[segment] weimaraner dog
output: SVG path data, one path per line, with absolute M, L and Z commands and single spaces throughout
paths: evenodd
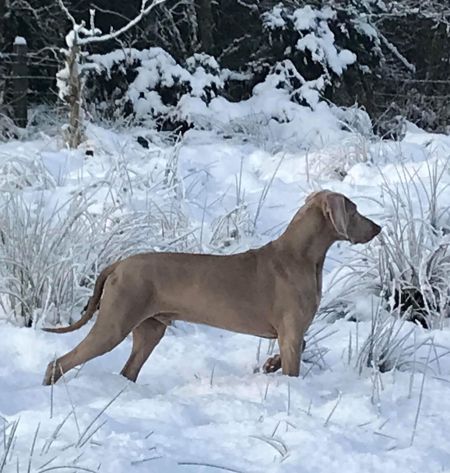
M 75 330 L 87 323 L 99 308 L 97 318 L 88 335 L 77 347 L 48 365 L 44 380 L 45 385 L 52 384 L 72 368 L 113 349 L 131 332 L 133 337 L 132 352 L 120 374 L 135 382 L 143 365 L 163 336 L 168 325 L 175 320 L 199 323 L 233 331 L 278 340 L 281 354 L 267 360 L 264 367 L 266 372 L 276 371 L 281 366 L 283 375 L 298 376 L 304 336 L 317 310 L 321 297 L 323 264 L 327 251 L 334 242 L 344 239 L 353 243 L 367 243 L 381 231 L 380 226 L 358 213 L 356 205 L 342 194 L 324 190 L 309 195 L 284 232 L 280 237 L 260 248 L 237 254 L 227 256 L 174 253 L 145 253 L 129 257 L 104 269 L 96 281 L 94 292 L 81 319 L 69 327 L 44 329 L 51 332 L 63 333 Z

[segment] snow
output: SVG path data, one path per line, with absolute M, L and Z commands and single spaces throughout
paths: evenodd
M 198 97 L 193 97 L 187 94 L 180 98 L 177 108 L 177 113 L 179 117 L 193 123 L 204 126 L 205 121 L 211 129 L 222 130 L 235 126 L 257 128 L 259 132 L 269 134 L 271 143 L 280 141 L 285 144 L 306 149 L 317 146 L 319 141 L 324 140 L 328 143 L 342 139 L 339 111 L 320 101 L 318 91 L 323 88 L 323 80 L 305 81 L 300 75 L 296 76 L 303 84 L 298 91 L 302 97 L 309 103 L 310 107 L 300 105 L 289 100 L 293 91 L 289 84 L 289 80 L 295 69 L 289 60 L 284 60 L 279 66 L 277 70 L 267 76 L 265 80 L 254 87 L 253 94 L 249 99 L 238 102 L 231 102 L 223 97 L 215 97 L 207 104 Z
M 334 43 L 334 34 L 333 34 L 325 21 L 321 21 L 315 31 L 307 34 L 298 40 L 296 47 L 302 51 L 309 50 L 314 61 L 328 65 L 332 71 L 339 75 L 350 65 L 356 61 L 356 55 L 348 50 L 338 51 Z
M 26 39 L 25 38 L 20 36 L 16 36 L 14 40 L 14 44 L 17 45 L 27 45 Z
M 109 78 L 112 66 L 123 64 L 140 64 L 135 69 L 137 74 L 135 79 L 131 82 L 124 98 L 130 100 L 138 119 L 148 116 L 153 117 L 167 114 L 170 108 L 164 104 L 159 94 L 158 90 L 162 88 L 169 88 L 178 87 L 182 103 L 186 97 L 200 103 L 205 96 L 206 90 L 215 87 L 219 89 L 224 86 L 224 78 L 233 77 L 231 71 L 227 70 L 221 71 L 215 59 L 205 54 L 196 54 L 187 60 L 186 69 L 177 63 L 173 57 L 161 48 L 155 47 L 140 51 L 133 48 L 125 50 L 117 50 L 103 55 L 93 54 L 88 57 L 89 62 L 83 66 L 86 70 L 94 68 L 98 73 L 104 70 Z
M 284 9 L 282 4 L 278 4 L 268 11 L 264 13 L 262 17 L 264 25 L 268 28 L 273 30 L 279 28 L 283 28 L 286 26 L 286 22 L 283 16 Z
M 359 30 L 366 36 L 378 42 L 379 42 L 378 33 L 376 29 L 369 23 L 366 22 L 367 18 L 361 17 L 355 23 L 358 29 Z
M 316 26 L 319 21 L 331 19 L 335 17 L 336 13 L 335 11 L 328 7 L 326 7 L 320 10 L 317 10 L 309 5 L 304 6 L 306 7 L 296 9 L 293 13 L 292 16 L 295 26 L 298 31 L 309 30 L 313 30 Z
M 235 471 L 248 473 L 273 472 L 425 472 L 446 471 L 450 460 L 448 429 L 450 366 L 450 328 L 427 330 L 406 321 L 399 329 L 399 337 L 412 331 L 409 344 L 433 339 L 433 345 L 422 345 L 408 366 L 381 373 L 369 368 L 359 369 L 358 355 L 370 331 L 378 295 L 363 289 L 344 298 L 345 274 L 351 279 L 351 270 L 344 264 L 355 255 L 350 244 L 334 244 L 325 262 L 323 307 L 331 307 L 330 318 L 318 317 L 310 330 L 299 379 L 252 372 L 266 359 L 270 344 L 263 340 L 258 361 L 258 338 L 181 323 L 170 329 L 144 367 L 136 385 L 118 375 L 131 349 L 129 338 L 110 353 L 68 373 L 54 388 L 40 386 L 47 362 L 73 348 L 87 333 L 89 326 L 69 335 L 43 333 L 37 327 L 53 322 L 54 312 L 43 312 L 36 328 L 25 328 L 8 313 L 6 299 L 2 296 L 0 360 L 0 426 L 5 426 L 5 441 L 0 444 L 0 460 L 15 422 L 19 422 L 3 472 L 24 471 L 31 460 L 30 471 L 43 472 L 45 463 L 59 471 L 82 470 L 112 472 L 192 472 Z M 31 202 L 43 202 L 48 210 L 74 195 L 88 195 L 88 189 L 95 189 L 91 224 L 104 212 L 117 217 L 137 209 L 166 212 L 167 220 L 178 217 L 179 232 L 192 232 L 202 251 L 236 252 L 265 243 L 281 232 L 310 191 L 326 187 L 346 194 L 357 203 L 361 212 L 384 225 L 396 214 L 386 194 L 386 184 L 403 189 L 406 174 L 414 211 L 420 214 L 433 165 L 442 172 L 441 189 L 450 184 L 447 162 L 450 151 L 450 136 L 429 134 L 410 125 L 402 142 L 382 141 L 358 132 L 346 132 L 338 125 L 343 116 L 319 101 L 314 110 L 285 102 L 285 91 L 261 84 L 248 102 L 231 104 L 217 97 L 210 103 L 210 113 L 225 123 L 261 113 L 290 120 L 255 123 L 254 135 L 235 132 L 228 137 L 216 130 L 190 130 L 176 146 L 166 142 L 158 135 L 142 128 L 114 131 L 90 124 L 87 129 L 88 142 L 75 151 L 64 150 L 57 136 L 43 134 L 30 141 L 12 141 L 0 145 L 1 200 L 16 192 Z M 444 211 L 450 204 L 448 192 L 439 193 L 438 207 Z M 225 228 L 239 220 L 240 239 L 233 238 Z M 339 315 L 336 300 L 351 306 L 345 318 Z M 151 237 L 147 247 L 164 247 L 166 240 Z M 253 220 L 260 206 L 255 233 L 243 231 Z M 143 136 L 150 142 L 147 149 L 137 144 L 136 137 Z M 206 105 L 192 97 L 188 107 L 200 108 Z M 423 365 L 433 346 L 428 369 L 411 368 Z M 77 318 L 81 306 L 62 316 Z M 172 187 L 161 184 L 172 176 Z M 94 156 L 85 156 L 85 149 L 93 150 Z
M 263 15 L 264 25 L 271 30 L 286 28 L 286 21 L 284 17 L 292 21 L 293 27 L 299 34 L 301 38 L 297 41 L 296 48 L 301 51 L 308 50 L 311 54 L 313 61 L 317 62 L 323 65 L 326 69 L 330 68 L 335 74 L 340 75 L 350 65 L 356 62 L 357 57 L 354 53 L 346 49 L 339 51 L 335 43 L 335 38 L 327 22 L 336 18 L 336 11 L 327 6 L 320 9 L 313 8 L 309 5 L 299 8 L 295 8 L 291 13 L 288 8 L 278 4 Z M 371 38 L 375 38 L 374 29 L 369 25 L 359 20 L 358 27 L 361 32 Z
M 231 121 L 251 121 L 253 116 L 264 116 L 270 126 L 277 127 L 276 123 L 293 122 L 293 116 L 298 117 L 302 123 L 295 124 L 297 129 L 308 129 L 308 121 L 300 118 L 308 114 L 306 104 L 315 111 L 320 105 L 321 96 L 334 74 L 339 76 L 351 65 L 356 62 L 356 54 L 335 44 L 335 36 L 328 23 L 336 17 L 336 12 L 328 7 L 317 9 L 307 6 L 291 10 L 278 5 L 263 15 L 264 24 L 270 29 L 284 28 L 286 24 L 285 17 L 289 20 L 299 39 L 293 42 L 291 47 L 308 54 L 314 62 L 320 64 L 322 71 L 316 78 L 307 81 L 297 70 L 292 61 L 288 58 L 278 62 L 265 77 L 264 81 L 256 84 L 249 99 L 236 103 L 226 100 L 226 80 L 239 80 L 249 78 L 227 69 L 222 70 L 214 58 L 206 54 L 195 54 L 186 60 L 184 65 L 178 64 L 170 54 L 158 47 L 141 50 L 132 48 L 118 50 L 102 55 L 96 54 L 88 55 L 86 64 L 80 66 L 88 74 L 92 74 L 91 82 L 96 82 L 96 74 L 104 76 L 99 80 L 109 80 L 111 88 L 116 88 L 116 93 L 98 105 L 98 97 L 86 101 L 94 113 L 106 109 L 115 116 L 129 114 L 130 104 L 135 119 L 141 124 L 147 121 L 149 126 L 154 126 L 155 120 L 176 124 L 183 122 L 205 129 L 228 127 Z M 58 85 L 61 97 L 67 94 L 67 67 L 58 73 Z M 114 78 L 118 76 L 118 82 L 125 81 L 121 76 L 126 72 L 131 72 L 136 78 L 121 92 L 118 83 L 114 83 Z M 170 103 L 162 98 L 167 87 L 172 89 Z M 292 97 L 303 103 L 298 106 Z M 113 68 L 121 73 L 114 75 Z

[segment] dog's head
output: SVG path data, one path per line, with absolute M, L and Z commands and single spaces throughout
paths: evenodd
M 346 240 L 352 243 L 367 243 L 380 233 L 381 227 L 371 220 L 358 212 L 356 204 L 342 194 L 325 190 L 310 194 L 306 200 L 306 203 L 317 203 L 320 207 L 325 217 L 330 224 L 330 228 L 335 234 L 336 240 Z

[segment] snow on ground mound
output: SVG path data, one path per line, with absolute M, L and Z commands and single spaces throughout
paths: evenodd
M 40 386 L 47 362 L 74 347 L 87 334 L 88 326 L 73 334 L 55 335 L 17 326 L 23 323 L 5 290 L 8 282 L 4 266 L 1 271 L 0 422 L 5 433 L 0 446 L 0 472 L 24 471 L 187 472 L 235 471 L 244 473 L 364 471 L 431 472 L 444 471 L 450 461 L 450 445 L 446 412 L 450 412 L 448 385 L 450 381 L 450 332 L 445 322 L 442 330 L 426 330 L 408 321 L 395 327 L 396 347 L 390 360 L 396 368 L 369 368 L 364 363 L 367 337 L 373 328 L 373 317 L 379 294 L 350 291 L 351 310 L 343 303 L 345 315 L 339 313 L 344 285 L 336 275 L 354 255 L 348 243 L 333 246 L 325 264 L 324 307 L 332 316 L 320 316 L 311 328 L 299 379 L 253 372 L 266 358 L 269 344 L 256 338 L 183 323 L 171 328 L 144 367 L 136 385 L 118 376 L 131 348 L 129 338 L 110 353 L 68 373 L 54 389 Z M 279 234 L 310 191 L 323 187 L 345 193 L 357 203 L 361 212 L 385 225 L 396 211 L 386 198 L 385 184 L 410 189 L 415 212 L 419 210 L 434 165 L 442 174 L 438 185 L 442 191 L 450 182 L 446 161 L 450 155 L 450 138 L 410 129 L 402 142 L 370 142 L 357 135 L 336 130 L 341 139 L 321 148 L 319 138 L 311 149 L 272 151 L 242 140 L 224 139 L 211 132 L 190 131 L 176 146 L 148 142 L 145 149 L 135 140 L 144 130 L 115 133 L 90 125 L 88 146 L 95 156 L 84 156 L 84 150 L 61 152 L 52 137 L 25 143 L 11 142 L 0 146 L 0 167 L 11 176 L 0 181 L 2 207 L 12 194 L 21 196 L 33 219 L 33 202 L 42 204 L 49 219 L 59 204 L 76 196 L 86 206 L 81 223 L 100 232 L 114 231 L 111 246 L 102 237 L 73 232 L 73 238 L 91 240 L 79 257 L 71 251 L 64 255 L 76 277 L 93 268 L 101 249 L 118 256 L 122 251 L 155 249 L 234 252 L 256 247 Z M 49 300 L 59 291 L 47 291 L 40 300 L 44 306 L 33 314 L 36 326 L 76 317 L 89 292 L 82 284 L 61 314 Z M 440 192 L 437 204 L 442 211 L 450 205 L 446 192 Z M 64 229 L 73 210 L 63 207 L 60 211 Z M 133 227 L 133 218 L 139 218 L 139 228 Z M 144 213 L 150 213 L 153 220 L 143 220 Z M 46 274 L 60 277 L 49 268 Z

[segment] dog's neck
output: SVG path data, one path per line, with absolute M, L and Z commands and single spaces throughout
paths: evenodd
M 337 241 L 336 232 L 333 230 L 329 221 L 324 215 L 322 209 L 316 205 L 306 204 L 297 212 L 285 231 L 278 239 L 273 242 L 275 247 L 282 251 L 287 253 L 292 260 L 310 261 L 321 272 L 327 251 L 334 242 Z

